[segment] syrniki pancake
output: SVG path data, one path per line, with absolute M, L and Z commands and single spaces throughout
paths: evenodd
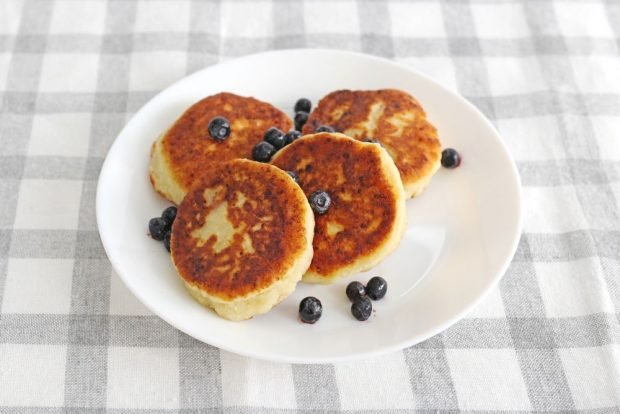
M 425 188 L 440 165 L 441 147 L 435 127 L 428 121 L 421 105 L 411 96 L 403 91 L 388 89 L 382 90 L 364 91 L 339 90 L 331 93 L 322 98 L 317 107 L 310 115 L 302 130 L 303 134 L 311 134 L 321 125 L 330 125 L 337 131 L 360 140 L 377 139 L 392 157 L 399 171 L 407 197 L 412 197 L 418 194 Z
M 297 283 L 309 267 L 313 255 L 312 245 L 314 222 L 313 213 L 301 188 L 283 171 L 271 165 L 247 160 L 235 160 L 210 167 L 190 191 L 179 206 L 177 216 L 172 229 L 171 252 L 173 263 L 191 295 L 200 303 L 215 310 L 222 317 L 233 320 L 243 320 L 268 311 L 293 292 Z
M 228 93 L 220 93 L 201 100 L 193 105 L 153 144 L 149 168 L 150 179 L 155 190 L 175 204 L 179 204 L 195 179 L 199 178 L 205 169 L 215 163 L 240 158 L 250 158 L 254 146 L 263 139 L 264 133 L 271 127 L 276 127 L 286 132 L 292 127 L 292 122 L 287 115 L 270 104 L 248 97 L 244 97 Z M 231 128 L 230 134 L 225 140 L 216 140 L 211 137 L 208 130 L 209 121 L 218 116 L 224 117 L 229 121 Z
M 339 277 L 366 270 L 377 264 L 397 247 L 404 233 L 406 226 L 405 197 L 397 168 L 387 152 L 380 145 L 361 142 L 337 133 L 320 133 L 305 136 L 282 149 L 274 156 L 272 163 L 282 169 L 297 173 L 300 185 L 307 196 L 318 190 L 326 191 L 331 197 L 331 205 L 325 214 L 315 216 L 314 257 L 311 265 L 304 277 L 304 282 L 329 283 Z

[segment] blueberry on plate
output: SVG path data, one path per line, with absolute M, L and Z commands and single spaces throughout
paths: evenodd
M 303 111 L 304 112 L 309 113 L 312 105 L 310 100 L 305 98 L 300 98 L 296 103 L 294 107 L 294 111 L 297 112 Z
M 299 312 L 301 320 L 306 323 L 313 324 L 321 318 L 323 308 L 320 300 L 314 297 L 310 296 L 303 299 L 300 303 L 299 308 Z
M 307 121 L 309 116 L 308 112 L 301 111 L 296 113 L 294 117 L 295 129 L 299 131 L 300 131 Z
M 168 231 L 165 235 L 163 241 L 164 246 L 169 253 L 171 250 L 170 246 L 171 238 L 171 231 Z
M 162 241 L 164 238 L 166 233 L 170 230 L 171 224 L 169 220 L 165 218 L 161 217 L 158 217 L 150 219 L 149 224 L 149 231 L 152 238 L 158 241 Z
M 271 158 L 276 152 L 276 150 L 274 146 L 268 142 L 262 141 L 255 145 L 252 151 L 252 156 L 253 160 L 261 162 L 269 162 Z
M 286 171 L 286 172 L 295 182 L 299 184 L 299 178 L 298 174 L 293 171 Z
M 352 303 L 365 296 L 366 292 L 365 288 L 363 284 L 357 281 L 353 281 L 348 284 L 346 288 L 346 294 Z
M 221 116 L 213 118 L 209 123 L 208 128 L 209 133 L 212 138 L 216 140 L 221 141 L 225 140 L 229 135 L 231 131 L 230 123 L 227 119 Z
M 331 199 L 330 195 L 326 192 L 322 190 L 318 190 L 314 192 L 309 196 L 309 201 L 310 205 L 315 213 L 319 215 L 323 215 L 327 212 L 331 205 Z
M 170 223 L 173 223 L 176 217 L 177 213 L 177 207 L 173 206 L 169 206 L 171 207 L 168 207 L 162 212 L 161 217 L 166 219 L 170 221 Z
M 356 319 L 360 321 L 365 321 L 371 316 L 372 310 L 372 302 L 367 297 L 363 297 L 359 299 L 352 303 L 351 308 L 351 312 Z
M 369 297 L 374 300 L 378 300 L 383 298 L 386 294 L 387 290 L 387 284 L 386 280 L 381 277 L 378 276 L 371 278 L 368 282 L 366 286 L 366 292 Z
M 332 133 L 337 131 L 331 126 L 327 125 L 322 125 L 318 127 L 317 127 L 315 131 L 317 133 L 323 132 L 327 132 Z
M 288 145 L 302 136 L 301 132 L 300 132 L 296 130 L 290 130 L 285 136 L 285 145 Z
M 264 137 L 264 141 L 270 143 L 277 150 L 281 149 L 285 144 L 286 140 L 284 132 L 279 129 L 275 127 L 271 127 L 265 132 Z
M 453 169 L 459 166 L 461 162 L 461 157 L 459 153 L 455 149 L 451 148 L 447 148 L 442 151 L 441 162 L 442 166 L 449 169 Z

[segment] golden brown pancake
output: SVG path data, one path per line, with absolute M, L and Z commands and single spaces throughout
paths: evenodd
M 371 138 L 377 139 L 393 158 L 401 177 L 406 195 L 412 197 L 420 193 L 426 186 L 440 165 L 441 146 L 436 129 L 427 119 L 423 108 L 413 97 L 402 91 L 390 89 L 363 91 L 339 90 L 326 95 L 310 115 L 302 130 L 303 134 L 312 134 L 319 125 L 330 125 L 340 132 L 359 140 Z
M 201 100 L 193 105 L 153 144 L 149 169 L 151 183 L 156 191 L 175 204 L 179 204 L 195 179 L 200 178 L 205 169 L 214 163 L 240 158 L 250 158 L 253 147 L 262 140 L 266 130 L 271 127 L 277 127 L 285 132 L 292 128 L 292 121 L 283 112 L 271 105 L 253 98 L 240 96 L 229 93 L 220 93 Z M 209 134 L 208 129 L 209 122 L 216 116 L 224 116 L 231 123 L 231 134 L 223 141 L 214 140 Z
M 312 211 L 302 190 L 286 173 L 272 165 L 239 159 L 212 166 L 205 171 L 180 204 L 172 230 L 171 249 L 172 260 L 181 278 L 194 298 L 227 319 L 242 320 L 268 311 L 291 293 L 311 262 L 314 221 Z
M 405 197 L 396 166 L 386 151 L 379 145 L 361 142 L 337 133 L 320 133 L 302 137 L 278 152 L 272 160 L 273 164 L 284 170 L 297 172 L 299 179 L 299 184 L 307 196 L 318 190 L 326 191 L 332 199 L 331 207 L 324 215 L 315 215 L 314 259 L 303 279 L 305 282 L 328 283 L 339 277 L 370 269 L 396 248 L 402 238 L 406 226 Z

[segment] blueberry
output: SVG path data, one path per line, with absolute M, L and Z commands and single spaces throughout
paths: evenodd
M 163 211 L 161 217 L 166 219 L 170 221 L 170 223 L 173 223 L 176 217 L 177 213 L 177 207 L 173 206 L 170 206 Z
M 309 202 L 313 210 L 316 214 L 321 215 L 325 214 L 331 205 L 331 198 L 328 193 L 322 190 L 318 190 L 314 192 L 309 196 Z
M 287 174 L 297 183 L 299 183 L 299 178 L 298 174 L 293 171 L 286 171 Z
M 328 125 L 322 125 L 315 129 L 316 134 L 317 133 L 324 132 L 328 132 L 332 133 L 337 131 L 332 127 Z
M 272 145 L 277 150 L 281 149 L 285 144 L 286 140 L 284 132 L 279 129 L 275 127 L 271 127 L 265 132 L 264 136 L 264 140 Z
M 365 288 L 363 284 L 357 281 L 352 281 L 354 282 L 349 283 L 346 289 L 346 294 L 349 299 L 353 302 L 365 296 L 366 294 Z
M 456 150 L 451 148 L 448 148 L 442 151 L 441 162 L 442 166 L 446 168 L 451 169 L 455 168 L 459 166 L 461 162 L 461 156 Z
M 252 151 L 252 157 L 255 161 L 264 162 L 269 162 L 271 158 L 276 152 L 276 150 L 273 145 L 265 141 L 261 141 L 255 146 Z
M 386 280 L 381 277 L 378 276 L 371 278 L 368 282 L 366 286 L 366 292 L 369 297 L 374 300 L 378 300 L 383 298 L 386 294 L 387 290 L 387 284 Z
M 316 298 L 311 296 L 305 298 L 300 302 L 299 309 L 299 313 L 302 321 L 306 323 L 313 324 L 320 319 L 323 310 L 321 302 Z
M 297 112 L 303 111 L 304 112 L 309 113 L 311 109 L 312 103 L 311 105 L 311 101 L 305 98 L 300 98 L 296 103 L 294 107 L 294 111 Z
M 301 137 L 301 132 L 300 132 L 296 130 L 290 130 L 285 136 L 285 145 L 289 145 L 290 144 L 294 141 Z
M 208 129 L 210 135 L 213 139 L 221 141 L 225 140 L 229 136 L 231 129 L 229 121 L 223 117 L 219 116 L 214 118 L 209 122 Z
M 171 238 L 171 233 L 169 230 L 165 235 L 163 241 L 163 243 L 167 251 L 170 252 L 171 250 L 170 246 Z
M 309 116 L 309 113 L 304 111 L 300 111 L 295 114 L 294 119 L 295 125 L 295 129 L 300 131 L 307 121 Z
M 352 303 L 351 308 L 351 312 L 356 319 L 360 321 L 366 321 L 370 316 L 372 312 L 372 302 L 367 297 L 363 297 L 359 299 Z
M 170 231 L 171 224 L 169 220 L 165 218 L 161 217 L 158 217 L 150 219 L 149 224 L 149 231 L 152 238 L 159 241 L 163 241 L 166 232 Z

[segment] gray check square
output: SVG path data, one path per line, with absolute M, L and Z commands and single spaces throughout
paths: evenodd
M 510 326 L 510 331 L 513 339 L 514 345 L 517 349 L 532 349 L 536 348 L 551 349 L 555 346 L 553 332 L 550 326 L 550 322 L 543 318 L 511 318 L 507 318 Z
M 23 176 L 24 167 L 26 159 L 22 156 L 9 156 L 5 157 L 0 157 L 0 179 L 19 179 Z
M 93 345 L 98 346 L 104 346 L 108 344 L 109 340 L 109 319 L 107 315 L 72 315 L 68 317 L 69 319 L 69 327 L 68 340 L 70 344 L 89 346 Z
M 37 97 L 36 93 L 26 92 L 11 92 L 9 91 L 4 94 L 4 101 L 5 109 L 7 113 L 27 115 L 31 114 L 35 112 L 35 108 L 37 101 Z
M 161 348 L 175 348 L 179 347 L 178 331 L 173 327 L 161 319 L 155 316 L 111 316 L 109 325 L 110 335 L 110 345 L 115 346 L 136 347 L 143 346 Z
M 76 246 L 75 257 L 81 259 L 106 259 L 107 257 L 99 236 L 98 231 L 86 230 L 79 230 L 77 233 L 77 242 Z
M 12 231 L 12 236 L 10 240 L 10 249 L 9 253 L 10 257 L 25 258 L 73 258 L 75 251 L 75 244 L 77 236 L 75 230 L 16 230 Z
M 15 40 L 13 53 L 28 54 L 42 54 L 46 51 L 47 35 L 21 35 L 23 36 L 18 36 Z

